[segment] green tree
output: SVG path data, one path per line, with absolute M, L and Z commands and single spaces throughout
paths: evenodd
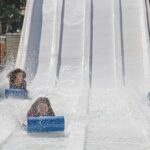
M 23 21 L 23 15 L 21 13 L 22 7 L 24 7 L 26 2 L 26 0 L 0 0 L 0 21 L 2 30 L 2 34 L 6 34 L 8 32 L 16 32 L 18 28 L 20 30 L 21 30 Z

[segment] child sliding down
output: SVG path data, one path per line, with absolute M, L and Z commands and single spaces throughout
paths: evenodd
M 44 97 L 39 97 L 36 101 L 31 107 L 27 114 L 27 117 L 32 117 L 47 116 L 55 116 L 54 112 L 52 108 L 48 98 Z
M 22 70 L 20 69 L 16 69 L 12 71 L 8 74 L 9 82 L 9 84 L 10 88 L 15 89 L 22 89 L 26 90 L 26 83 L 25 79 L 26 77 L 26 73 Z

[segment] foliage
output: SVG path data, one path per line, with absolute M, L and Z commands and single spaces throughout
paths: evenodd
M 25 2 L 27 1 L 24 0 L 0 0 L 0 22 L 2 30 L 2 34 L 4 34 L 8 32 L 17 32 L 17 30 L 21 30 L 23 21 L 23 15 L 21 13 L 22 7 L 25 6 Z

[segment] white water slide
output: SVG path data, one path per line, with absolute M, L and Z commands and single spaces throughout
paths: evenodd
M 142 94 L 148 89 L 150 70 L 149 35 L 147 16 L 148 18 L 148 7 L 146 0 L 27 0 L 27 3 L 24 22 L 17 60 L 16 66 L 25 70 L 28 76 L 27 80 L 30 94 L 33 99 L 41 95 L 48 96 L 57 115 L 64 115 L 66 122 L 66 129 L 64 134 L 57 133 L 41 134 L 28 134 L 22 129 L 21 124 L 25 119 L 26 113 L 33 101 L 5 101 L 0 102 L 0 121 L 2 122 L 0 126 L 0 149 L 5 150 L 49 150 L 123 150 L 145 150 L 150 149 L 150 113 L 148 104 Z

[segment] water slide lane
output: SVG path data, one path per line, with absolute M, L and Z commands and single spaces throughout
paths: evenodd
M 149 64 L 148 55 L 149 57 L 148 50 L 148 44 L 146 37 L 147 32 L 144 25 L 145 25 L 145 20 L 146 18 L 144 14 L 144 10 L 145 6 L 144 5 L 144 1 L 137 0 L 129 1 L 131 0 L 124 1 L 126 0 L 122 0 L 123 24 L 123 29 L 124 49 L 124 54 L 125 74 L 125 81 L 127 85 L 134 85 L 138 86 L 142 85 L 146 81 L 149 71 Z
M 27 72 L 28 76 L 28 80 L 31 81 L 34 77 L 36 73 L 38 64 L 39 51 L 41 35 L 42 23 L 42 10 L 43 2 L 45 1 L 33 0 L 31 1 L 27 1 L 27 5 L 25 13 L 25 17 L 22 32 L 22 34 L 19 47 L 17 58 L 16 65 L 17 68 L 21 68 L 25 70 Z
M 96 88 L 111 88 L 115 86 L 115 78 L 114 55 L 114 46 L 113 24 L 113 16 L 112 12 L 113 6 L 113 1 L 111 2 L 100 0 L 101 1 L 94 0 L 93 3 L 94 6 L 93 11 L 94 16 L 93 21 L 93 62 L 92 79 L 92 83 L 93 89 Z

